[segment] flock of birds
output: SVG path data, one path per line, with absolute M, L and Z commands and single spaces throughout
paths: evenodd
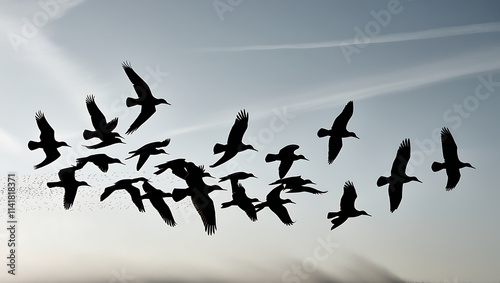
M 214 203 L 208 194 L 216 190 L 226 190 L 218 185 L 207 185 L 203 178 L 214 178 L 203 166 L 179 158 L 154 166 L 158 169 L 154 174 L 158 175 L 170 169 L 172 174 L 185 181 L 187 188 L 175 188 L 170 192 L 165 192 L 154 187 L 146 177 L 118 180 L 111 186 L 105 188 L 99 200 L 104 201 L 116 190 L 125 190 L 130 196 L 133 203 L 141 213 L 145 211 L 143 200 L 148 199 L 167 225 L 176 226 L 176 222 L 171 211 L 164 198 L 172 198 L 176 203 L 189 196 L 203 223 L 206 232 L 210 235 L 216 232 L 216 215 Z M 244 211 L 251 221 L 257 221 L 257 212 L 267 207 L 287 226 L 294 223 L 284 205 L 294 201 L 281 198 L 281 193 L 301 193 L 322 194 L 327 193 L 308 186 L 315 183 L 300 176 L 285 177 L 294 162 L 309 159 L 294 152 L 300 147 L 294 143 L 284 147 L 277 153 L 268 153 L 265 158 L 266 162 L 279 161 L 278 173 L 279 179 L 269 184 L 277 186 L 268 193 L 265 201 L 248 197 L 241 181 L 250 178 L 257 178 L 252 173 L 242 172 L 235 172 L 220 178 L 219 182 L 230 181 L 232 200 L 222 203 L 221 209 L 236 206 Z M 75 200 L 79 186 L 90 186 L 87 182 L 75 180 L 75 172 L 91 162 L 105 173 L 111 164 L 124 164 L 120 159 L 111 157 L 103 153 L 99 153 L 76 159 L 76 164 L 58 171 L 59 181 L 46 183 L 48 187 L 63 187 L 65 191 L 63 201 L 65 209 L 70 209 Z M 166 100 L 155 98 L 146 82 L 134 71 L 127 61 L 121 65 L 133 86 L 138 98 L 127 98 L 125 102 L 127 107 L 140 106 L 141 111 L 125 133 L 132 134 L 148 120 L 156 111 L 156 106 L 160 104 L 171 105 Z M 388 185 L 390 211 L 394 212 L 400 205 L 402 198 L 403 184 L 412 181 L 420 182 L 417 177 L 406 175 L 406 168 L 411 155 L 410 140 L 405 138 L 400 145 L 393 163 L 390 176 L 381 176 L 376 183 L 378 187 Z M 108 121 L 98 107 L 92 94 L 86 97 L 86 105 L 91 118 L 93 130 L 83 130 L 84 140 L 97 139 L 101 142 L 86 147 L 93 150 L 124 142 L 122 136 L 114 130 L 118 123 L 118 117 Z M 238 153 L 247 150 L 256 150 L 253 146 L 242 142 L 244 134 L 248 126 L 249 116 L 244 109 L 238 113 L 228 136 L 226 144 L 216 143 L 213 148 L 214 154 L 223 154 L 210 168 L 216 167 L 235 157 Z M 460 178 L 460 169 L 464 167 L 475 168 L 468 163 L 461 162 L 458 157 L 457 146 L 449 129 L 443 128 L 441 132 L 441 138 L 444 162 L 434 162 L 430 168 L 435 172 L 445 169 L 448 179 L 445 190 L 454 189 Z M 347 124 L 353 113 L 353 102 L 349 101 L 328 130 L 321 127 L 317 133 L 318 138 L 329 137 L 327 159 L 329 164 L 333 163 L 341 150 L 344 138 L 351 137 L 358 138 L 356 134 L 347 130 Z M 28 141 L 29 150 L 43 149 L 46 158 L 33 168 L 38 169 L 51 163 L 60 157 L 59 147 L 69 146 L 66 142 L 55 140 L 55 132 L 48 122 L 43 112 L 39 111 L 34 115 L 40 132 L 40 141 Z M 349 218 L 371 214 L 355 209 L 356 191 L 352 181 L 346 181 L 340 203 L 340 210 L 336 212 L 329 212 L 326 217 L 332 221 L 332 230 L 342 224 Z M 128 159 L 138 157 L 136 170 L 139 171 L 151 155 L 166 154 L 163 148 L 169 145 L 170 138 L 162 141 L 152 142 L 130 152 Z M 135 183 L 142 183 L 142 193 Z

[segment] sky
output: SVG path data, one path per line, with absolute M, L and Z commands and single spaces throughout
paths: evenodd
M 8 273 L 10 230 L 0 229 L 0 282 L 477 282 L 500 282 L 500 204 L 500 193 L 496 179 L 499 167 L 500 51 L 500 3 L 496 1 L 416 1 L 406 0 L 348 1 L 259 1 L 237 0 L 192 1 L 110 1 L 58 0 L 24 1 L 4 0 L 0 5 L 0 38 L 2 101 L 0 115 L 1 218 L 7 228 L 7 173 L 17 175 L 15 276 Z M 264 162 L 267 153 L 276 153 L 289 143 L 301 146 L 296 152 L 310 159 L 295 162 L 287 176 L 300 175 L 315 182 L 314 188 L 329 191 L 322 195 L 281 193 L 295 202 L 286 206 L 295 223 L 287 227 L 267 208 L 258 213 L 258 221 L 252 222 L 236 207 L 220 209 L 221 203 L 231 200 L 230 184 L 220 183 L 227 191 L 212 192 L 217 214 L 217 232 L 209 237 L 189 198 L 178 202 L 165 198 L 178 224 L 175 228 L 165 224 L 149 202 L 145 202 L 146 213 L 139 213 L 125 192 L 117 191 L 102 203 L 98 199 L 104 188 L 123 178 L 148 177 L 152 185 L 166 192 L 187 186 L 169 171 L 156 176 L 154 166 L 179 157 L 203 166 L 216 178 L 205 181 L 215 185 L 220 177 L 236 171 L 247 171 L 258 177 L 242 181 L 248 196 L 264 200 L 278 176 L 278 164 Z M 80 187 L 72 209 L 63 209 L 63 188 L 48 188 L 45 183 L 58 180 L 57 171 L 75 164 L 76 158 L 102 152 L 122 160 L 126 165 L 112 164 L 106 174 L 89 164 L 75 174 L 77 179 L 87 181 L 91 187 Z M 148 84 L 156 97 L 165 99 L 172 105 L 159 105 L 155 114 L 132 135 L 124 134 L 140 111 L 138 107 L 126 108 L 125 99 L 136 95 L 120 64 L 126 60 Z M 402 202 L 394 213 L 390 212 L 387 188 L 375 185 L 379 176 L 388 175 L 400 143 L 409 137 L 412 153 L 406 173 L 422 180 L 405 184 Z M 126 142 L 94 151 L 83 147 L 97 142 L 83 140 L 82 131 L 92 127 L 84 99 L 91 93 L 107 119 L 118 117 L 117 130 Z M 431 163 L 443 160 L 439 132 L 448 126 L 457 144 L 459 157 L 477 169 L 464 168 L 456 189 L 445 191 L 446 172 L 431 172 Z M 249 114 L 249 124 L 243 140 L 259 150 L 242 152 L 220 167 L 207 168 L 221 157 L 213 154 L 214 143 L 224 143 L 238 112 L 244 108 Z M 354 102 L 354 112 L 348 126 L 360 139 L 346 138 L 341 152 L 332 165 L 327 162 L 327 139 L 315 136 L 319 128 L 328 128 L 349 100 Z M 60 140 L 72 146 L 60 148 L 61 157 L 47 167 L 32 169 L 45 157 L 41 150 L 29 151 L 27 143 L 40 137 L 34 115 L 41 109 Z M 356 207 L 373 215 L 353 218 L 331 232 L 327 212 L 338 211 L 344 183 L 352 180 L 357 192 Z M 150 157 L 141 170 L 134 169 L 138 158 L 126 159 L 129 152 L 145 144 L 170 138 L 165 154 Z

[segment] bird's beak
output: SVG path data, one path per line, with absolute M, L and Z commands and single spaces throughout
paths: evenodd
M 420 182 L 421 183 L 423 182 L 417 179 L 416 181 Z
M 373 216 L 367 213 L 367 217 L 368 216 L 372 217 Z
M 309 161 L 309 159 L 305 158 L 304 159 L 308 161 Z
M 125 165 L 127 164 L 124 164 L 124 163 L 120 161 L 119 164 Z

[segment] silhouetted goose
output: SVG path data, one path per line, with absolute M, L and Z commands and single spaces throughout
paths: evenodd
M 130 81 L 131 81 L 138 96 L 138 98 L 132 98 L 130 97 L 126 99 L 126 106 L 129 107 L 140 105 L 141 107 L 141 111 L 137 118 L 131 125 L 125 134 L 130 134 L 135 131 L 156 112 L 156 105 L 161 104 L 166 104 L 171 105 L 164 99 L 158 99 L 153 96 L 149 87 L 145 81 L 140 77 L 136 73 L 132 68 L 129 62 L 123 62 L 122 66 Z
M 112 193 L 117 190 L 126 190 L 130 195 L 132 200 L 141 213 L 145 211 L 145 210 L 143 205 L 139 188 L 134 186 L 132 184 L 140 181 L 147 182 L 148 180 L 142 176 L 138 178 L 130 179 L 123 179 L 118 181 L 113 185 L 105 188 L 100 198 L 100 201 L 104 201 Z
M 345 107 L 340 115 L 335 119 L 333 125 L 329 130 L 322 128 L 317 132 L 317 136 L 321 138 L 321 137 L 330 136 L 329 140 L 328 149 L 328 163 L 331 164 L 335 159 L 339 153 L 342 147 L 342 138 L 351 137 L 358 138 L 355 133 L 347 131 L 347 124 L 351 117 L 353 113 L 353 102 L 349 101 Z
M 80 169 L 84 167 L 87 162 L 90 162 L 97 166 L 102 172 L 107 172 L 109 167 L 109 164 L 117 163 L 125 165 L 125 164 L 120 161 L 119 159 L 110 157 L 108 155 L 104 154 L 93 154 L 95 155 L 86 156 L 88 157 L 77 158 L 77 168 Z
M 226 208 L 235 205 L 242 209 L 252 221 L 256 221 L 257 217 L 256 210 L 253 202 L 259 202 L 259 200 L 255 198 L 250 199 L 246 194 L 244 187 L 240 184 L 236 184 L 234 187 L 231 183 L 232 187 L 232 200 L 228 202 L 222 203 L 221 208 Z
M 70 209 L 74 202 L 76 196 L 77 190 L 79 186 L 91 186 L 84 181 L 77 181 L 75 178 L 75 171 L 78 169 L 74 166 L 62 169 L 58 172 L 58 176 L 61 181 L 55 182 L 48 182 L 47 185 L 49 188 L 56 187 L 63 187 L 65 191 L 64 198 L 64 209 Z
M 294 223 L 291 218 L 287 210 L 283 204 L 290 203 L 296 203 L 289 199 L 281 199 L 280 196 L 281 191 L 284 189 L 283 185 L 279 185 L 270 192 L 266 197 L 266 201 L 255 205 L 256 211 L 258 212 L 264 208 L 269 207 L 279 218 L 284 224 L 288 226 Z
M 55 132 L 49 124 L 46 119 L 44 115 L 41 111 L 38 111 L 35 116 L 38 127 L 40 131 L 40 142 L 30 141 L 28 143 L 28 148 L 31 150 L 42 148 L 46 156 L 46 158 L 40 163 L 34 166 L 34 169 L 37 169 L 49 164 L 59 158 L 61 154 L 59 153 L 58 148 L 62 146 L 70 146 L 65 142 L 60 142 L 55 140 Z
M 316 189 L 309 187 L 304 186 L 304 185 L 311 184 L 315 184 L 315 183 L 308 179 L 304 179 L 300 176 L 291 176 L 293 177 L 288 177 L 280 179 L 270 184 L 271 185 L 279 184 L 283 184 L 285 188 L 285 189 L 290 190 L 286 192 L 289 193 L 294 193 L 307 192 L 315 194 L 322 194 L 328 192 L 326 191 L 320 191 Z
M 344 223 L 348 218 L 356 217 L 362 215 L 372 216 L 364 211 L 358 211 L 354 206 L 357 196 L 355 188 L 352 182 L 348 181 L 344 185 L 344 191 L 340 201 L 340 211 L 336 212 L 329 212 L 327 215 L 327 219 L 335 218 L 330 222 L 334 225 L 330 228 L 332 230 Z
M 297 155 L 293 152 L 299 148 L 299 145 L 291 144 L 284 147 L 276 154 L 268 154 L 265 158 L 266 162 L 280 161 L 279 170 L 278 168 L 280 178 L 283 178 L 287 173 L 291 167 L 294 161 L 302 159 L 309 160 L 302 155 Z
M 172 173 L 182 179 L 186 177 L 187 173 L 186 166 L 187 163 L 184 158 L 180 158 L 178 159 L 170 160 L 170 161 L 154 166 L 159 169 L 153 174 L 159 175 L 168 169 L 171 169 Z
M 89 113 L 91 117 L 92 124 L 94 128 L 94 131 L 88 130 L 84 130 L 83 135 L 84 139 L 88 140 L 92 138 L 99 138 L 101 141 L 101 143 L 91 146 L 86 146 L 86 147 L 95 149 L 107 146 L 112 144 L 119 143 L 123 143 L 120 138 L 122 137 L 117 133 L 112 131 L 116 128 L 118 121 L 117 117 L 108 122 L 107 122 L 105 117 L 96 104 L 94 95 L 90 95 L 86 97 L 86 105 Z
M 459 181 L 461 176 L 460 171 L 461 168 L 466 167 L 475 168 L 469 163 L 464 163 L 459 160 L 457 146 L 451 133 L 448 128 L 442 128 L 441 134 L 442 152 L 443 150 L 444 163 L 437 162 L 433 162 L 431 166 L 432 171 L 436 172 L 446 168 L 446 173 L 448 177 L 446 188 L 447 191 L 451 190 L 456 187 Z
M 164 147 L 168 145 L 170 143 L 170 139 L 165 139 L 164 141 L 156 142 L 149 143 L 134 151 L 130 151 L 129 154 L 133 154 L 129 157 L 125 159 L 127 160 L 134 157 L 139 155 L 139 159 L 136 168 L 137 171 L 139 171 L 141 167 L 142 167 L 149 157 L 151 155 L 163 154 L 167 154 L 163 149 L 159 149 L 160 147 Z
M 391 175 L 388 177 L 381 176 L 377 181 L 377 186 L 383 186 L 389 183 L 388 191 L 390 200 L 390 209 L 393 213 L 398 207 L 402 199 L 403 184 L 412 181 L 422 182 L 416 177 L 412 176 L 407 176 L 405 171 L 411 154 L 410 141 L 409 139 L 405 139 L 401 143 L 397 152 L 396 157 L 393 163 L 391 171 Z
M 139 197 L 142 199 L 149 199 L 154 208 L 156 209 L 166 224 L 167 224 L 173 227 L 176 226 L 176 223 L 169 207 L 165 202 L 163 198 L 172 196 L 171 193 L 166 193 L 161 190 L 154 188 L 148 181 L 144 181 L 142 186 L 145 192 L 145 194 Z
M 238 183 L 241 179 L 242 180 L 249 178 L 257 178 L 254 174 L 245 172 L 234 172 L 219 179 L 219 182 L 223 182 L 229 180 L 231 180 L 230 181 L 232 188 L 238 187 Z
M 248 114 L 245 110 L 241 110 L 238 114 L 228 136 L 227 144 L 222 144 L 216 143 L 213 149 L 214 154 L 224 152 L 223 156 L 215 163 L 209 167 L 216 167 L 224 163 L 234 157 L 237 153 L 248 149 L 258 151 L 251 145 L 247 145 L 242 143 L 242 139 L 245 132 L 248 126 L 248 122 L 249 118 Z

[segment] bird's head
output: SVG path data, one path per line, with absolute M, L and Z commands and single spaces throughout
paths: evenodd
M 304 155 L 298 155 L 297 158 L 298 160 L 303 159 L 309 161 Z
M 469 167 L 475 169 L 477 169 L 469 163 L 465 163 L 464 166 L 465 167 Z
M 313 182 L 309 179 L 305 179 L 303 182 L 303 184 L 316 184 Z
M 244 150 L 248 150 L 259 151 L 257 150 L 251 145 L 249 145 L 245 144 L 244 146 L 243 144 L 242 151 Z
M 126 165 L 122 162 L 117 158 L 112 158 L 110 163 L 118 163 L 124 165 Z
M 247 173 L 246 172 L 242 173 L 243 177 L 242 175 L 243 178 L 241 179 L 252 178 L 257 178 L 254 174 L 250 173 Z
M 363 210 L 363 211 L 358 212 L 361 214 L 359 215 L 366 215 L 371 217 L 371 215 L 367 213 L 367 212 Z
M 62 142 L 58 142 L 58 147 L 64 146 L 68 147 L 72 147 L 70 146 L 65 142 L 63 140 Z
M 226 189 L 224 189 L 221 187 L 217 185 L 210 185 L 212 186 L 207 186 L 208 190 L 209 193 L 216 190 L 222 190 L 226 191 Z
M 91 186 L 86 182 L 84 181 L 80 181 L 79 185 L 82 186 Z
M 296 204 L 295 202 L 290 199 L 285 199 L 285 201 L 284 199 L 282 203 L 285 204 L 289 203 Z
M 422 183 L 417 177 L 413 176 L 412 176 L 408 178 L 411 180 L 409 181 L 416 181 Z
M 348 132 L 347 136 L 349 137 L 353 137 L 359 139 L 359 137 L 353 132 Z
M 165 100 L 166 99 L 161 98 L 159 99 L 158 100 L 158 104 L 163 104 L 172 105 Z

